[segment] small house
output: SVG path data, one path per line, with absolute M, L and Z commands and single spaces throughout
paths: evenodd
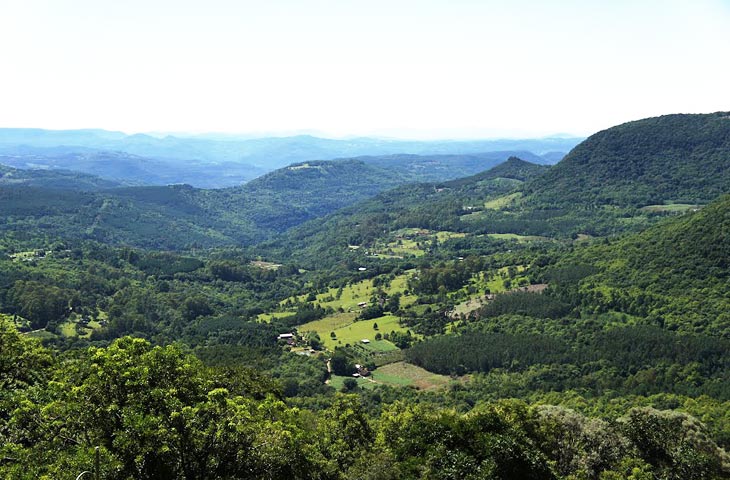
M 279 334 L 277 338 L 278 341 L 285 340 L 286 344 L 292 347 L 297 345 L 295 334 L 291 333 L 285 333 L 283 334 Z

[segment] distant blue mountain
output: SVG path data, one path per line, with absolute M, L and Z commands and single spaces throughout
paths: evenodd
M 540 139 L 494 140 L 413 141 L 370 138 L 330 139 L 305 135 L 248 139 L 233 138 L 226 140 L 197 137 L 171 136 L 159 137 L 143 134 L 127 135 L 123 133 L 101 130 L 80 130 L 0 129 L 0 155 L 5 156 L 0 162 L 19 168 L 59 168 L 87 173 L 125 183 L 160 185 L 178 183 L 189 183 L 197 187 L 212 188 L 238 185 L 277 168 L 304 161 L 408 154 L 429 156 L 438 155 L 483 155 L 488 152 L 501 162 L 517 151 L 520 157 L 534 162 L 551 164 L 556 162 L 583 139 L 557 137 Z M 446 177 L 453 178 L 476 171 L 456 171 Z M 449 169 L 449 164 L 444 162 L 438 168 Z

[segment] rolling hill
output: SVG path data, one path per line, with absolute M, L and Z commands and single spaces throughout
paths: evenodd
M 107 151 L 85 150 L 80 152 L 66 147 L 43 149 L 31 149 L 32 153 L 21 153 L 14 155 L 0 155 L 0 163 L 20 169 L 46 170 L 50 171 L 65 170 L 101 177 L 112 182 L 116 182 L 126 185 L 151 185 L 192 184 L 200 188 L 216 188 L 239 185 L 262 174 L 264 170 L 245 163 L 235 162 L 220 162 L 212 163 L 195 160 L 179 160 L 136 155 L 120 151 Z
M 643 318 L 646 322 L 673 330 L 695 333 L 699 332 L 730 337 L 730 300 L 727 295 L 730 283 L 730 196 L 725 196 L 696 212 L 669 219 L 640 233 L 610 242 L 604 242 L 581 249 L 565 257 L 548 272 L 548 278 L 556 278 L 566 299 L 573 292 L 575 302 L 594 305 L 597 311 L 617 311 Z M 577 277 L 564 274 L 573 271 L 585 272 Z M 560 278 L 570 279 L 561 283 Z
M 92 191 L 113 188 L 121 185 L 116 182 L 100 178 L 95 176 L 81 173 L 62 170 L 31 170 L 17 169 L 0 164 L 0 186 L 27 186 L 86 191 Z
M 302 223 L 371 197 L 383 191 L 421 177 L 417 174 L 405 174 L 371 165 L 359 160 L 308 162 L 294 165 L 272 172 L 239 187 L 210 190 L 198 189 L 185 185 L 128 187 L 111 188 L 99 191 L 89 188 L 69 191 L 70 182 L 62 187 L 51 183 L 27 182 L 0 186 L 0 195 L 4 200 L 0 212 L 7 220 L 0 228 L 7 231 L 21 230 L 70 238 L 90 239 L 115 244 L 125 244 L 149 248 L 182 249 L 198 246 L 249 245 L 266 239 Z M 64 177 L 54 171 L 43 171 L 48 178 Z M 28 176 L 31 171 L 18 170 Z
M 348 245 L 371 247 L 377 242 L 393 235 L 396 230 L 407 228 L 440 230 L 467 233 L 501 233 L 488 228 L 488 224 L 495 218 L 504 220 L 504 216 L 498 212 L 491 216 L 491 210 L 485 212 L 488 216 L 476 220 L 463 218 L 484 212 L 485 200 L 502 197 L 518 190 L 524 182 L 544 174 L 552 167 L 537 165 L 513 157 L 493 168 L 470 177 L 442 182 L 404 185 L 384 192 L 373 198 L 340 210 L 326 217 L 314 220 L 292 229 L 281 237 L 259 247 L 276 256 L 286 257 L 292 255 L 300 261 L 321 261 L 326 258 L 335 261 L 342 256 L 335 253 L 345 251 Z
M 533 204 L 557 207 L 569 205 L 635 207 L 673 202 L 680 203 L 706 203 L 729 191 L 730 183 L 730 114 L 725 111 L 711 114 L 693 115 L 677 114 L 645 119 L 620 125 L 595 134 L 574 148 L 550 173 L 528 185 L 525 190 Z

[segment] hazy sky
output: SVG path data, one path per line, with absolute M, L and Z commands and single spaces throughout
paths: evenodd
M 577 0 L 571 1 L 405 0 L 0 0 L 0 127 L 103 128 L 127 131 L 262 132 L 313 129 L 333 135 L 372 134 L 399 136 L 517 136 L 559 133 L 587 134 L 626 121 L 667 113 L 730 110 L 730 0 Z

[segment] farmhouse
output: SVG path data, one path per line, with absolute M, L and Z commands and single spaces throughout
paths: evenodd
M 370 342 L 370 340 L 368 339 L 363 339 L 362 338 L 361 343 L 365 344 L 369 344 Z
M 280 334 L 277 339 L 278 340 L 285 340 L 287 344 L 291 346 L 295 346 L 296 344 L 296 338 L 294 334 L 292 333 L 283 333 L 285 334 Z
M 357 373 L 353 374 L 353 376 L 357 376 L 366 377 L 370 375 L 370 371 L 363 365 L 358 364 L 354 364 L 357 371 Z

